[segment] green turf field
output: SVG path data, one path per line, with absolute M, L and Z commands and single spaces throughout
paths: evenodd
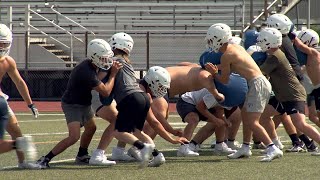
M 179 145 L 173 145 L 158 137 L 155 140 L 157 148 L 163 152 L 166 158 L 166 163 L 160 167 L 154 168 L 149 167 L 142 169 L 138 169 L 138 163 L 119 163 L 112 167 L 76 165 L 73 162 L 79 146 L 79 142 L 61 154 L 54 158 L 50 169 L 40 170 L 21 170 L 16 167 L 17 161 L 14 151 L 0 155 L 0 179 L 8 180 L 11 179 L 106 179 L 174 179 L 208 179 L 212 180 L 217 179 L 304 179 L 308 180 L 313 179 L 320 179 L 318 168 L 320 157 L 316 157 L 312 156 L 308 153 L 285 153 L 282 159 L 277 159 L 269 163 L 261 163 L 259 160 L 261 155 L 258 150 L 253 150 L 253 156 L 248 159 L 229 160 L 226 156 L 214 156 L 210 147 L 213 136 L 202 145 L 203 149 L 200 153 L 200 157 L 176 157 L 176 150 Z M 33 136 L 38 149 L 39 157 L 48 153 L 53 147 L 58 142 L 67 135 L 67 129 L 63 114 L 48 114 L 42 113 L 40 117 L 36 120 L 32 119 L 31 115 L 19 114 L 17 116 L 24 134 L 29 134 Z M 109 124 L 105 121 L 97 118 L 97 131 L 89 148 L 90 152 L 96 147 L 104 128 Z M 278 133 L 286 148 L 290 147 L 289 138 L 282 127 L 279 127 Z M 183 128 L 184 126 L 176 115 L 172 115 L 169 120 L 175 128 Z M 113 141 L 111 145 L 105 152 L 110 155 L 112 148 L 117 141 Z M 241 142 L 242 132 L 240 129 L 237 139 Z M 6 136 L 7 140 L 10 137 Z

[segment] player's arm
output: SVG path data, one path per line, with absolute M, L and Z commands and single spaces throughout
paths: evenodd
M 229 77 L 231 73 L 230 64 L 228 57 L 225 55 L 224 54 L 221 58 L 221 65 L 220 63 L 219 68 L 221 72 L 219 75 L 218 71 L 218 67 L 211 64 L 208 64 L 209 66 L 206 65 L 206 69 L 210 68 L 214 68 L 215 70 L 210 74 L 213 74 L 214 78 L 220 82 L 224 84 L 227 84 L 229 81 Z
M 164 98 L 156 98 L 155 100 L 154 98 L 152 105 L 151 103 L 151 108 L 153 113 L 157 119 L 162 125 L 165 129 L 167 131 L 172 134 L 176 136 L 182 136 L 183 134 L 181 130 L 179 129 L 175 129 L 171 126 L 167 120 L 167 116 L 168 104 Z
M 31 111 L 34 117 L 34 118 L 38 118 L 39 114 L 38 110 L 35 105 L 34 105 L 30 96 L 29 90 L 26 83 L 25 82 L 18 71 L 15 61 L 15 60 L 8 56 L 8 60 L 7 58 L 10 67 L 9 68 L 8 72 L 7 72 L 9 76 L 14 83 L 19 93 L 22 97 L 23 99 L 26 103 L 28 107 Z
M 28 106 L 33 104 L 32 100 L 29 93 L 29 90 L 25 82 L 21 76 L 17 68 L 15 61 L 10 57 L 8 57 L 8 62 L 10 66 L 10 67 L 7 73 L 8 73 L 9 76 L 14 83 L 16 87 L 17 88 L 19 93 L 27 104 Z
M 196 108 L 202 115 L 206 117 L 207 121 L 214 124 L 215 126 L 219 127 L 225 125 L 225 122 L 223 120 L 216 117 L 207 109 L 209 109 L 205 103 L 204 100 L 201 100 L 198 104 L 197 102 Z
M 96 90 L 100 94 L 105 97 L 109 96 L 111 93 L 114 85 L 116 74 L 117 76 L 118 71 L 122 68 L 122 64 L 117 61 L 114 61 L 110 71 L 110 75 L 108 81 L 105 83 L 98 83 L 100 84 L 92 89 Z
M 150 125 L 155 131 L 157 133 L 163 138 L 167 141 L 173 144 L 183 144 L 184 142 L 188 142 L 187 139 L 186 139 L 182 137 L 175 139 L 173 139 L 170 135 L 165 129 L 162 125 L 156 118 L 153 113 L 151 108 L 150 108 L 147 115 L 147 121 Z
M 308 46 L 302 42 L 299 38 L 295 37 L 294 41 L 293 41 L 295 46 L 301 51 L 306 54 L 309 55 L 314 55 L 318 53 L 316 49 L 313 48 Z

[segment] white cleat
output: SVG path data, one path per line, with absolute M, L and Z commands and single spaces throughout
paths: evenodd
M 38 164 L 29 162 L 22 162 L 24 163 L 19 163 L 18 166 L 19 169 L 42 169 L 42 166 Z
M 241 144 L 237 141 L 227 141 L 227 143 L 226 143 L 228 147 L 234 150 L 237 150 L 241 148 Z
M 184 144 L 180 146 L 177 152 L 177 156 L 181 156 L 190 157 L 199 156 L 199 153 L 193 151 L 189 149 L 189 144 Z
M 140 149 L 139 151 L 136 147 L 132 146 L 132 147 L 128 149 L 127 154 L 132 157 L 136 159 L 137 161 L 141 162 L 142 160 Z
M 276 147 L 277 146 L 281 151 L 284 147 L 285 146 L 281 143 L 280 138 L 275 138 L 277 139 L 273 139 L 272 141 Z
M 153 159 L 149 161 L 148 167 L 159 167 L 161 165 L 165 163 L 165 158 L 163 154 L 161 153 L 160 152 L 157 156 L 153 157 Z
M 214 150 L 213 149 L 214 154 L 219 155 L 223 155 L 221 154 L 227 155 L 237 152 L 237 150 L 234 150 L 228 147 L 226 143 L 223 142 L 221 143 L 216 144 Z
M 280 158 L 283 156 L 283 152 L 277 147 L 275 145 L 267 148 L 267 152 L 266 156 L 262 159 L 259 161 L 264 162 L 271 162 L 273 159 Z
M 242 145 L 241 148 L 234 153 L 228 155 L 227 157 L 231 159 L 236 159 L 246 157 L 248 158 L 249 157 L 253 154 L 252 153 L 250 149 L 250 146 L 246 146 Z
M 107 158 L 104 153 L 106 152 L 103 150 L 95 149 L 97 150 L 94 150 L 90 159 L 89 162 L 90 165 L 98 165 L 109 166 L 114 165 L 117 163 L 114 161 L 107 160 Z
M 150 159 L 151 154 L 155 147 L 154 144 L 152 144 L 144 143 L 144 148 L 143 148 L 140 150 L 141 154 L 142 161 L 141 162 L 139 166 L 139 168 L 143 168 L 147 166 Z
M 34 162 L 36 160 L 37 156 L 37 151 L 35 145 L 34 145 L 32 136 L 24 136 L 22 137 L 18 137 L 16 140 L 16 142 L 17 150 L 22 151 L 24 153 L 26 162 Z
M 194 145 L 196 144 L 190 143 L 189 144 L 189 149 L 194 152 L 198 152 L 202 149 L 201 148 L 200 144 Z
M 320 149 L 317 148 L 314 152 L 311 153 L 312 156 L 320 156 Z
M 115 161 L 125 161 L 130 162 L 135 161 L 137 160 L 133 157 L 128 155 L 127 150 L 126 152 L 125 148 L 115 147 L 112 150 L 112 154 L 111 159 Z

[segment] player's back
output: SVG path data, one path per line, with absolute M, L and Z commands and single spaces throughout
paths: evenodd
M 169 95 L 172 96 L 184 93 L 190 91 L 200 90 L 200 89 L 204 88 L 204 86 L 203 81 L 204 81 L 211 75 L 208 71 L 204 70 L 199 66 L 198 67 L 192 66 L 174 66 L 172 67 L 167 67 L 166 69 L 169 73 L 171 77 L 170 89 L 169 90 Z

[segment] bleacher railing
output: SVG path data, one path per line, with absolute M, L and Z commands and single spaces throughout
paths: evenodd
M 257 21 L 271 9 L 278 1 L 282 1 L 280 0 L 275 0 L 271 3 L 270 4 L 270 5 L 265 8 L 256 18 L 255 17 L 251 23 L 250 21 L 250 24 L 246 26 L 243 30 L 243 32 L 247 31 L 249 28 L 253 26 L 256 22 Z

